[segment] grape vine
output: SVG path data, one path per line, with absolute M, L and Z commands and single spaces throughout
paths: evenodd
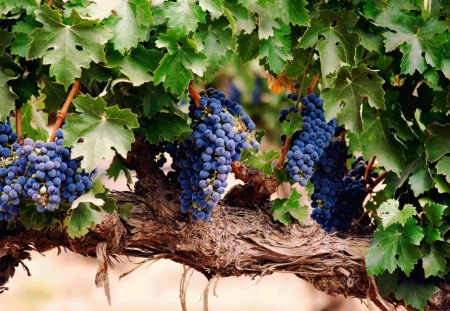
M 287 225 L 311 215 L 327 232 L 346 231 L 329 237 L 373 233 L 373 241 L 366 253 L 367 272 L 378 279 L 380 292 L 422 310 L 432 292 L 449 278 L 450 248 L 448 226 L 450 211 L 450 117 L 449 113 L 450 83 L 450 11 L 446 0 L 424 1 L 265 1 L 207 0 L 41 1 L 0 1 L 0 220 L 0 233 L 5 236 L 14 228 L 41 230 L 58 223 L 70 238 L 83 236 L 118 208 L 99 177 L 94 180 L 96 168 L 106 165 L 107 176 L 116 182 L 124 172 L 130 190 L 143 191 L 141 178 L 154 169 L 167 170 L 168 152 L 174 160 L 167 179 L 180 185 L 179 208 L 190 217 L 180 217 L 189 226 L 198 221 L 212 219 L 227 189 L 232 168 L 246 167 L 246 173 L 258 169 L 260 173 L 246 176 L 245 187 L 253 187 L 251 176 L 258 176 L 258 186 L 270 181 L 269 193 L 278 184 L 291 182 L 291 196 L 268 201 L 273 192 L 261 196 L 269 220 Z M 137 154 L 154 147 L 154 152 L 147 152 L 145 162 Z M 196 94 L 194 84 L 208 91 Z M 306 195 L 312 206 L 302 206 Z M 283 146 L 276 142 L 281 133 Z

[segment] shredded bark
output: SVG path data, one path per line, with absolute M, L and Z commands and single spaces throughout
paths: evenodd
M 117 201 L 119 206 L 129 202 L 134 206 L 131 217 L 125 221 L 116 213 L 105 217 L 102 223 L 84 237 L 79 239 L 70 239 L 65 232 L 55 228 L 40 232 L 29 230 L 19 226 L 13 231 L 0 230 L 0 291 L 5 290 L 4 286 L 13 275 L 16 267 L 30 258 L 30 251 L 35 250 L 42 252 L 55 248 L 64 247 L 82 255 L 97 258 L 98 243 L 102 243 L 102 260 L 119 255 L 137 256 L 153 260 L 164 258 L 173 260 L 202 273 L 209 279 L 241 275 L 262 276 L 278 272 L 293 274 L 311 283 L 318 289 L 331 295 L 342 295 L 346 297 L 369 298 L 378 306 L 388 310 L 389 304 L 399 305 L 403 304 L 390 299 L 382 300 L 372 281 L 367 275 L 364 259 L 364 253 L 370 242 L 371 236 L 332 235 L 326 233 L 312 220 L 302 224 L 296 223 L 287 227 L 273 221 L 267 211 L 270 207 L 270 201 L 260 202 L 258 208 L 246 206 L 219 205 L 213 213 L 211 222 L 191 223 L 188 217 L 180 212 L 178 198 L 180 190 L 168 180 L 160 170 L 154 170 L 146 164 L 140 168 L 140 179 L 134 192 L 116 192 L 111 194 Z M 444 282 L 433 295 L 426 310 L 450 310 L 450 286 Z M 226 202 L 233 202 L 232 194 L 229 194 Z

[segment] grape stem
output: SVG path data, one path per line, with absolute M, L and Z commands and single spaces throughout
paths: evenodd
M 341 133 L 340 132 L 339 139 L 342 143 L 346 143 L 345 130 L 344 129 Z
M 314 75 L 313 81 L 312 82 L 310 86 L 310 87 L 307 88 L 307 94 L 313 93 L 317 83 L 320 75 L 319 74 L 317 71 Z
M 302 74 L 302 78 L 300 86 L 298 90 L 298 94 L 296 102 L 295 107 L 300 110 L 299 108 L 301 96 L 303 92 L 304 85 L 306 80 L 306 77 L 309 71 L 310 65 L 314 54 L 315 48 L 315 44 L 311 49 L 311 51 L 309 55 L 307 63 Z
M 277 167 L 280 169 L 284 168 L 283 167 L 283 164 L 287 153 L 289 149 L 290 141 L 291 143 L 291 139 L 290 137 L 286 137 L 285 142 L 281 150 L 280 158 L 279 159 L 277 163 Z
M 373 190 L 378 184 L 384 180 L 387 175 L 387 172 L 385 171 L 383 171 L 375 180 L 373 184 L 367 186 L 367 191 L 369 192 L 373 191 Z
M 47 4 L 49 7 L 53 4 L 53 0 L 48 0 L 47 3 Z
M 369 177 L 372 170 L 373 165 L 376 159 L 376 156 L 372 156 L 370 161 L 367 166 L 366 164 L 364 179 L 365 180 L 367 181 Z
M 66 118 L 68 109 L 73 99 L 78 91 L 80 86 L 80 82 L 76 80 L 73 84 L 71 89 L 62 108 L 58 113 L 58 116 L 52 131 L 50 138 L 50 142 L 51 142 L 55 141 L 56 137 L 56 133 L 60 128 L 65 118 Z
M 23 143 L 23 137 L 22 124 L 22 120 L 21 107 L 16 107 L 16 132 L 18 136 L 18 140 L 20 145 L 24 144 Z
M 191 79 L 189 86 L 189 92 L 191 100 L 193 100 L 194 103 L 196 108 L 200 108 L 200 101 L 201 97 L 197 90 L 195 89 L 193 85 L 193 81 Z

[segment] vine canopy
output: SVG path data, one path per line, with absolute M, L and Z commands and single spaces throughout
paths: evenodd
M 450 191 L 450 125 L 449 121 L 450 75 L 450 2 L 446 0 L 424 1 L 383 1 L 363 0 L 345 1 L 265 0 L 179 0 L 175 1 L 117 0 L 57 0 L 48 2 L 37 0 L 0 0 L 0 120 L 21 124 L 24 138 L 48 141 L 47 116 L 59 111 L 76 81 L 81 85 L 69 109 L 63 130 L 65 147 L 70 147 L 72 158 L 81 158 L 81 169 L 89 175 L 105 161 L 111 163 L 107 171 L 109 177 L 116 180 L 122 171 L 131 179 L 126 157 L 138 135 L 154 145 L 182 140 L 191 134 L 194 123 L 185 106 L 189 93 L 189 85 L 206 85 L 231 65 L 251 76 L 251 64 L 258 63 L 275 82 L 292 86 L 298 83 L 301 94 L 309 84 L 324 99 L 323 110 L 327 122 L 333 119 L 345 128 L 344 134 L 350 153 L 358 153 L 369 159 L 376 156 L 376 169 L 383 171 L 384 188 L 371 195 L 364 207 L 372 228 L 376 228 L 366 259 L 368 274 L 378 276 L 380 291 L 421 310 L 438 283 L 448 281 L 450 250 L 448 230 Z M 102 220 L 102 216 L 115 210 L 114 202 L 98 177 L 89 191 L 64 207 L 65 214 L 39 213 L 28 205 L 20 206 L 21 222 L 29 229 L 40 229 L 61 223 L 71 237 L 81 237 Z M 283 154 L 283 148 L 275 147 L 263 153 L 244 151 L 241 162 L 286 182 L 286 175 L 273 164 Z M 273 219 L 287 225 L 295 220 L 303 220 L 309 212 L 298 203 L 300 195 L 295 189 L 290 197 L 273 201 Z M 303 117 L 298 118 L 266 130 L 291 136 L 303 127 Z M 270 119 L 277 119 L 279 113 L 255 104 L 246 106 L 256 115 L 262 111 Z M 288 104 L 282 97 L 272 95 L 277 109 Z M 411 290 L 410 283 L 416 284 L 420 290 Z

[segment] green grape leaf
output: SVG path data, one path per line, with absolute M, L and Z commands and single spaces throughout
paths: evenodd
M 367 0 L 365 1 L 364 10 L 364 15 L 368 18 L 373 19 L 377 16 L 379 15 L 382 10 L 382 7 L 383 3 L 377 0 Z
M 44 229 L 50 226 L 53 222 L 53 218 L 55 217 L 55 213 L 45 212 L 47 213 L 37 212 L 35 203 L 28 203 L 28 202 L 19 206 L 20 220 L 27 230 L 35 230 L 39 231 Z
M 448 139 L 450 136 L 450 124 L 443 125 L 436 123 L 432 123 L 427 127 L 428 133 L 429 131 L 429 136 L 425 142 L 426 151 L 427 157 L 429 162 L 434 162 L 438 160 L 446 154 L 450 152 L 450 139 Z
M 336 78 L 333 82 L 330 87 L 323 90 L 322 95 L 324 100 L 326 119 L 337 118 L 338 124 L 345 124 L 346 128 L 355 133 L 360 133 L 363 129 L 363 121 L 361 117 L 361 112 L 363 104 L 363 98 L 367 97 L 370 106 L 379 109 L 385 109 L 384 91 L 382 87 L 384 80 L 378 76 L 376 72 L 369 69 L 362 63 L 359 67 L 349 69 L 346 67 L 341 68 L 338 73 Z M 364 132 L 368 132 L 367 127 Z
M 82 76 L 80 80 L 82 85 L 91 89 L 100 89 L 99 87 L 101 82 L 109 82 L 113 74 L 110 69 L 107 68 L 100 64 L 91 63 L 91 66 L 87 69 L 83 69 Z
M 446 258 L 450 257 L 450 244 L 446 242 L 435 242 L 424 252 L 422 260 L 425 275 L 425 279 L 431 276 L 444 276 L 446 269 Z
M 450 79 L 450 35 L 447 33 L 446 43 L 444 45 L 445 52 L 442 65 L 442 71 L 447 78 Z
M 147 38 L 150 26 L 153 24 L 153 20 L 152 13 L 149 1 L 143 0 L 110 0 L 106 1 L 98 0 L 92 0 L 91 3 L 87 9 L 87 14 L 93 18 L 98 19 L 103 19 L 108 18 L 105 23 L 112 32 L 112 41 L 115 49 L 122 53 L 123 53 L 131 48 L 137 47 L 139 42 Z M 113 14 L 115 16 L 108 17 Z
M 250 34 L 244 34 L 238 37 L 237 44 L 238 42 L 238 53 L 239 57 L 243 63 L 246 63 L 258 57 L 261 42 L 258 37 L 256 33 L 257 32 L 254 32 Z
M 100 162 L 104 159 L 112 161 L 116 152 L 125 158 L 131 149 L 131 145 L 134 141 L 134 137 L 132 129 L 139 127 L 136 115 L 132 113 L 130 109 L 120 109 L 116 106 L 106 107 L 106 103 L 101 97 L 93 98 L 89 95 L 85 95 L 74 99 L 73 103 L 77 111 L 84 115 L 70 114 L 67 119 L 67 127 L 63 130 L 65 139 L 65 146 L 73 146 L 71 155 L 75 158 L 83 156 L 81 166 L 89 172 L 96 168 Z M 81 136 L 85 141 L 82 143 L 77 143 Z
M 11 54 L 18 55 L 22 57 L 28 57 L 29 51 L 33 39 L 30 34 L 37 28 L 39 24 L 30 16 L 25 16 L 24 20 L 20 21 L 13 26 L 12 29 L 15 35 L 13 43 L 11 47 Z
M 265 61 L 273 72 L 278 74 L 282 72 L 284 68 L 285 62 L 293 59 L 290 49 L 291 41 L 289 37 L 290 32 L 290 28 L 286 25 L 280 25 L 280 27 L 276 29 L 273 36 L 266 40 L 262 40 L 259 53 L 260 55 Z
M 441 234 L 438 228 L 434 227 L 431 223 L 427 223 L 423 228 L 424 236 L 424 242 L 430 245 L 434 243 L 433 242 L 442 240 Z
M 376 281 L 379 290 L 382 295 L 386 297 L 396 290 L 400 276 L 400 272 L 397 270 L 392 274 L 385 272 L 379 276 L 377 276 Z
M 110 68 L 118 67 L 122 73 L 129 78 L 133 86 L 139 86 L 146 82 L 152 81 L 154 77 L 149 73 L 154 71 L 158 66 L 159 61 L 162 57 L 162 53 L 159 51 L 154 49 L 150 50 L 143 47 L 142 45 L 138 45 L 135 49 L 125 55 L 122 55 L 116 51 L 107 56 L 107 67 Z
M 372 52 L 377 52 L 382 57 L 384 56 L 383 51 L 383 45 L 382 38 L 380 34 L 376 32 L 370 32 L 363 29 L 357 28 L 359 29 L 354 30 L 359 34 L 361 42 L 361 45 L 369 51 Z
M 64 222 L 67 227 L 67 232 L 70 238 L 78 238 L 83 236 L 87 234 L 89 230 L 99 224 L 102 220 L 103 213 L 93 208 L 91 203 L 80 203 L 76 209 L 70 209 L 64 221 Z
M 170 90 L 176 94 L 182 94 L 188 86 L 189 81 L 193 79 L 193 73 L 201 76 L 206 68 L 206 58 L 204 54 L 198 52 L 195 41 L 186 37 L 181 37 L 180 34 L 174 31 L 168 31 L 167 34 L 162 34 L 156 42 L 156 45 L 160 48 L 166 48 L 168 51 L 161 60 L 158 67 L 154 73 L 154 79 L 155 85 L 163 82 L 165 88 Z
M 14 34 L 0 28 L 0 97 L 2 101 L 0 105 L 0 120 L 4 119 L 15 107 L 15 99 L 19 98 L 13 91 L 11 86 L 7 84 L 9 81 L 17 79 L 14 72 L 20 68 L 14 63 L 9 55 L 5 53 L 5 49 L 10 45 Z
M 288 115 L 287 120 L 288 122 L 282 122 L 281 125 L 282 133 L 286 135 L 287 137 L 291 137 L 294 133 L 302 129 L 303 125 L 303 118 L 300 114 L 296 113 L 292 113 Z
M 58 111 L 64 102 L 67 96 L 67 92 L 62 84 L 57 83 L 44 79 L 44 87 L 43 92 L 46 96 L 44 101 L 46 106 L 47 111 L 54 112 Z
M 255 22 L 252 17 L 252 16 L 249 12 L 244 5 L 246 3 L 239 0 L 223 0 L 223 4 L 224 12 L 229 21 L 229 22 L 234 34 L 237 35 L 244 31 L 244 33 L 250 34 L 255 27 Z
M 427 164 L 423 155 L 420 155 L 415 161 L 416 165 L 415 166 L 414 171 L 410 176 L 408 182 L 412 189 L 415 196 L 418 196 L 423 193 L 429 189 L 433 186 L 433 182 L 432 177 Z
M 416 209 L 410 204 L 405 204 L 402 210 L 399 209 L 399 202 L 392 199 L 390 199 L 380 205 L 379 210 L 381 214 L 382 223 L 385 228 L 387 228 L 392 225 L 398 223 L 404 226 L 409 218 L 417 214 Z
M 129 185 L 133 183 L 132 177 L 130 171 L 125 165 L 122 161 L 120 157 L 116 156 L 115 155 L 112 162 L 106 172 L 109 179 L 113 179 L 115 183 L 117 181 L 119 177 L 121 172 L 123 172 L 126 178 L 127 184 Z
M 184 134 L 191 132 L 192 130 L 187 123 L 187 121 L 181 117 L 177 115 L 169 113 L 156 113 L 148 122 L 145 134 L 150 143 L 157 144 L 162 141 L 174 141 L 178 137 Z
M 15 100 L 17 96 L 12 90 L 10 86 L 6 83 L 16 78 L 8 72 L 3 70 L 0 63 L 0 97 L 2 100 L 0 107 L 0 118 L 3 119 L 10 114 L 11 110 L 15 109 Z
M 38 6 L 38 3 L 34 0 L 15 0 L 13 1 L 9 0 L 0 0 L 0 15 L 5 15 L 7 14 L 11 11 L 19 9 L 24 9 L 28 10 L 34 8 Z
M 89 204 L 91 208 L 96 209 L 100 209 L 110 214 L 112 214 L 116 209 L 116 200 L 107 195 L 108 191 L 104 186 L 102 182 L 102 178 L 103 174 L 99 173 L 93 181 L 93 185 L 91 189 L 87 192 L 76 199 L 72 204 L 71 209 L 77 209 L 82 204 Z
M 0 28 L 0 55 L 4 56 L 5 49 L 10 45 L 11 45 L 14 35 L 7 30 L 3 29 Z
M 399 47 L 403 55 L 401 63 L 401 72 L 407 74 L 413 74 L 416 70 L 422 74 L 426 69 L 428 64 L 436 68 L 441 68 L 444 55 L 444 48 L 442 44 L 436 44 L 437 41 L 445 42 L 443 34 L 448 28 L 444 21 L 440 21 L 436 18 L 431 18 L 424 20 L 420 17 L 414 15 L 400 10 L 386 10 L 386 14 L 381 15 L 374 20 L 380 24 L 386 26 L 392 30 L 384 33 L 385 40 L 384 40 L 386 52 L 390 52 Z
M 208 11 L 213 19 L 216 19 L 223 15 L 223 7 L 222 0 L 199 0 L 199 4 L 200 6 L 204 11 Z
M 303 196 L 294 188 L 289 198 L 281 199 L 274 199 L 273 204 L 271 211 L 274 220 L 279 221 L 285 225 L 289 225 L 293 218 L 301 222 L 305 220 L 308 215 L 309 211 L 308 206 L 304 206 L 300 205 L 300 198 Z
M 206 14 L 202 10 L 200 6 L 196 2 L 198 1 L 188 0 L 179 0 L 175 2 L 168 1 L 164 2 L 158 9 L 157 13 L 155 11 L 155 17 L 158 13 L 158 16 L 167 19 L 167 26 L 168 28 L 176 30 L 178 33 L 187 35 L 191 31 L 193 32 L 197 29 L 198 23 L 206 23 L 206 18 L 205 20 Z
M 218 65 L 221 60 L 225 58 L 227 51 L 232 51 L 235 45 L 235 40 L 233 36 L 232 31 L 226 18 L 221 18 L 217 20 L 210 23 L 206 26 L 200 28 L 194 35 L 197 43 L 199 43 L 199 48 L 206 56 L 208 60 L 210 66 L 214 66 Z
M 259 39 L 267 39 L 273 36 L 274 36 L 274 29 L 279 27 L 279 25 L 278 21 L 274 18 L 273 13 L 275 12 L 268 10 L 264 9 L 258 6 L 257 9 L 253 10 L 252 11 L 258 14 L 258 35 Z
M 450 184 L 443 175 L 435 175 L 437 176 L 433 176 L 434 186 L 437 190 L 438 192 L 443 194 L 446 193 L 450 193 Z
M 77 78 L 81 76 L 82 68 L 88 68 L 91 62 L 105 62 L 104 45 L 110 37 L 110 32 L 103 26 L 97 24 L 93 21 L 82 19 L 75 10 L 70 17 L 74 24 L 70 26 L 63 23 L 62 17 L 58 13 L 47 6 L 41 6 L 39 10 L 36 10 L 36 19 L 43 24 L 43 28 L 36 29 L 31 35 L 33 38 L 29 53 L 30 58 L 42 58 L 43 64 L 50 65 L 50 75 L 56 77 L 56 82 L 64 84 L 67 89 L 73 82 Z
M 172 102 L 172 100 L 168 93 L 164 91 L 163 86 L 156 86 L 158 87 L 153 87 L 146 91 L 148 95 L 143 101 L 143 107 L 144 115 L 148 118 L 153 117 L 156 113 L 161 111 L 164 107 L 169 107 Z
M 92 182 L 93 185 L 91 189 L 87 192 L 77 198 L 72 204 L 71 209 L 75 209 L 79 207 L 80 205 L 84 203 L 93 205 L 99 208 L 100 208 L 105 204 L 104 200 L 98 197 L 99 194 L 103 194 L 106 190 L 103 185 L 101 178 L 102 174 L 97 174 L 97 177 Z
M 249 166 L 257 169 L 264 173 L 264 175 L 269 176 L 273 173 L 273 167 L 272 162 L 280 157 L 280 153 L 278 151 L 274 150 L 270 150 L 266 152 L 264 152 L 260 155 L 254 154 L 248 154 L 244 162 L 244 163 Z
M 293 50 L 293 60 L 288 62 L 287 63 L 285 71 L 285 76 L 288 78 L 298 78 L 302 73 L 307 64 L 309 56 L 309 54 L 308 50 L 300 49 L 298 48 Z
M 406 304 L 410 305 L 419 310 L 423 310 L 426 304 L 428 299 L 435 290 L 436 288 L 432 281 L 423 281 L 421 282 L 410 278 L 406 278 L 401 282 L 398 285 L 397 289 L 395 293 L 395 297 L 399 300 L 404 300 Z
M 322 70 L 322 76 L 325 77 L 341 68 L 343 64 L 354 64 L 356 46 L 359 45 L 360 39 L 359 34 L 351 31 L 359 19 L 354 13 L 343 10 L 336 12 L 327 10 L 319 11 L 319 16 L 311 21 L 311 25 L 300 40 L 299 46 L 303 48 L 312 47 L 316 45 L 316 49 L 319 51 Z
M 363 152 L 364 157 L 369 158 L 374 155 L 377 155 L 377 160 L 386 170 L 395 172 L 398 176 L 403 171 L 405 158 L 404 155 L 405 147 L 389 130 L 389 124 L 383 117 L 383 115 L 378 115 L 378 113 L 367 107 L 363 111 L 363 118 L 365 130 L 361 135 L 349 134 L 350 140 L 350 146 L 353 148 L 360 148 L 359 150 Z
M 374 234 L 374 238 L 369 248 L 366 253 L 366 260 L 367 270 L 370 275 L 376 275 L 380 274 L 386 270 L 393 273 L 398 266 L 408 277 L 421 256 L 419 245 L 424 236 L 422 228 L 417 225 L 416 220 L 409 218 L 404 226 L 397 224 L 392 225 L 387 228 L 380 227 Z
M 443 156 L 439 161 L 436 166 L 437 172 L 438 173 L 446 176 L 446 180 L 450 183 L 450 156 Z
M 39 140 L 44 141 L 48 141 L 49 134 L 47 126 L 48 122 L 48 114 L 42 111 L 45 107 L 44 102 L 43 104 L 44 97 L 40 98 L 41 99 L 31 101 L 21 106 L 22 122 L 22 130 L 25 137 L 31 138 L 36 141 Z
M 444 205 L 433 202 L 427 202 L 423 208 L 423 210 L 428 219 L 434 226 L 438 227 L 442 225 L 443 221 L 444 212 L 446 208 Z
M 273 10 L 276 13 L 278 13 L 278 16 L 281 17 L 282 21 L 287 24 L 291 23 L 292 25 L 305 26 L 309 26 L 310 22 L 310 18 L 308 14 L 308 10 L 305 8 L 308 3 L 304 0 L 282 0 L 280 1 L 274 1 L 276 6 Z

